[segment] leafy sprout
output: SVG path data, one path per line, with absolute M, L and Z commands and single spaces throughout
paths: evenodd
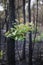
M 13 39 L 18 40 L 22 40 L 26 37 L 25 36 L 26 33 L 34 30 L 33 27 L 34 29 L 33 25 L 34 27 L 33 23 L 28 23 L 30 24 L 22 24 L 14 25 L 14 27 L 12 28 L 7 32 L 5 34 L 6 37 L 11 37 Z
M 3 55 L 3 51 L 1 49 L 0 51 L 0 59 L 2 59 Z

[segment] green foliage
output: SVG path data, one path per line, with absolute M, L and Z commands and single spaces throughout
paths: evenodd
M 14 25 L 14 27 L 12 28 L 7 32 L 5 34 L 6 37 L 11 37 L 13 39 L 18 40 L 22 40 L 26 37 L 25 36 L 26 33 L 34 30 L 34 26 L 33 28 L 34 25 L 31 23 L 30 22 L 28 26 L 28 24 L 24 24 Z
M 0 54 L 0 59 L 2 59 L 3 55 L 3 51 L 1 49 Z

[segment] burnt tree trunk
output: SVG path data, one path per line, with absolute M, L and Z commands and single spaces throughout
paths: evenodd
M 29 37 L 29 65 L 32 65 L 32 32 L 30 30 Z M 30 6 L 31 0 L 29 0 L 28 6 L 29 18 L 29 22 L 31 22 L 31 10 Z
M 9 65 L 15 65 L 15 41 L 13 39 L 9 38 L 7 40 L 7 58 L 8 62 L 7 60 L 8 64 Z
M 1 21 L 0 23 L 0 52 L 1 50 Z
M 7 55 L 8 65 L 15 65 L 15 40 L 14 40 L 10 38 L 8 38 L 7 41 Z M 15 24 L 15 5 L 14 7 L 15 0 L 9 0 L 9 27 L 10 29 L 13 25 L 14 22 Z
M 24 25 L 26 23 L 25 16 L 25 0 L 23 0 L 23 13 L 24 21 Z M 26 39 L 24 39 L 23 50 L 23 59 L 25 59 L 25 51 Z
M 17 22 L 15 20 L 15 0 L 9 0 L 9 26 L 12 27 L 13 23 Z

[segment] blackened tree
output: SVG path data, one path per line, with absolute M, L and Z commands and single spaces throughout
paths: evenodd
M 14 40 L 10 38 L 8 38 L 7 41 L 7 53 L 8 61 L 8 65 L 15 65 L 15 40 Z M 13 25 L 14 22 L 15 24 L 15 8 L 14 3 L 15 5 L 15 0 L 9 0 L 9 20 L 8 25 L 9 23 L 9 27 L 10 29 Z
M 23 13 L 24 21 L 24 25 L 26 23 L 25 16 L 25 0 L 23 0 Z M 25 51 L 26 39 L 24 39 L 23 50 L 23 59 L 25 59 Z
M 29 65 L 32 65 L 32 32 L 30 30 L 29 37 Z M 31 22 L 31 8 L 30 3 L 31 5 L 31 0 L 29 0 L 28 4 L 28 8 L 29 16 L 29 22 Z

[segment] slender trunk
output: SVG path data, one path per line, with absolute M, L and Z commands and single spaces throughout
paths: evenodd
M 5 9 L 5 17 L 6 29 L 6 33 L 8 30 L 8 26 L 7 15 L 7 9 Z
M 23 0 L 23 11 L 24 21 L 24 25 L 26 21 L 25 18 L 25 0 Z M 23 59 L 25 59 L 25 51 L 26 39 L 24 39 L 23 50 Z
M 34 50 L 35 40 L 37 32 L 38 20 L 38 0 L 37 1 L 37 10 L 36 21 L 36 29 L 34 37 L 34 41 L 33 48 Z M 32 51 L 32 53 L 33 53 L 33 52 Z
M 36 20 L 36 32 L 37 34 L 37 30 L 38 20 L 38 0 L 37 1 L 37 9 Z
M 29 65 L 32 65 L 32 32 L 30 30 L 29 37 Z M 31 0 L 29 0 L 28 6 L 29 8 L 28 7 L 29 17 L 29 22 L 31 22 L 31 10 L 30 6 Z
M 35 4 L 33 4 L 33 22 L 35 26 Z
M 0 51 L 1 49 L 1 21 L 0 23 Z

